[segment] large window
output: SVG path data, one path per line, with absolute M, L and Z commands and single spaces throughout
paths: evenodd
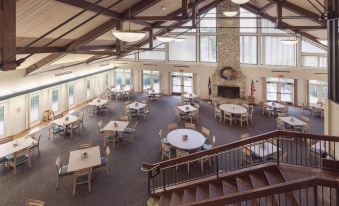
M 55 112 L 59 111 L 59 91 L 58 89 L 54 89 L 53 88 L 51 97 L 52 99 L 52 111 Z
M 294 101 L 294 81 L 293 79 L 281 78 L 267 78 L 267 82 L 266 86 L 267 96 L 266 96 L 268 101 L 277 101 L 288 102 L 293 103 Z
M 39 119 L 39 95 L 37 94 L 33 95 L 32 95 L 30 99 L 30 122 L 33 123 L 38 121 Z
M 92 80 L 88 79 L 86 81 L 86 96 L 88 100 L 91 96 L 91 81 Z
M 311 44 L 305 41 L 302 41 L 301 51 L 302 59 L 302 66 L 305 67 L 317 67 L 326 68 L 327 66 L 327 62 L 326 51 Z
M 200 25 L 200 32 L 216 32 L 216 8 L 213 8 L 206 13 L 202 15 L 201 14 Z
M 196 61 L 196 36 L 190 35 L 182 35 L 181 37 L 185 38 L 186 39 L 182 42 L 179 42 L 173 41 L 169 43 L 169 60 L 176 61 Z
M 74 104 L 75 103 L 74 90 L 74 84 L 70 84 L 69 86 L 68 84 L 68 105 L 70 106 Z
M 178 94 L 185 93 L 193 93 L 193 75 L 192 73 L 180 72 L 173 72 L 172 75 L 172 93 Z
M 240 63 L 245 64 L 257 64 L 257 37 L 255 36 L 240 36 Z
M 284 34 L 285 32 L 279 29 L 276 29 L 276 25 L 270 21 L 266 19 L 261 19 L 261 28 L 262 26 L 261 31 L 263 33 L 277 33 Z
M 165 51 L 141 51 L 139 54 L 139 59 L 142 60 L 165 60 Z
M 308 101 L 309 105 L 316 104 L 319 102 L 320 102 L 324 103 L 327 98 L 328 92 L 327 81 L 313 80 L 309 80 L 308 90 L 309 96 Z
M 286 37 L 265 36 L 264 38 L 263 36 L 264 44 L 264 64 L 267 65 L 289 66 L 295 66 L 296 64 L 296 45 L 295 45 L 284 44 L 280 41 Z
M 4 111 L 5 113 L 4 108 L 4 106 L 1 106 L 0 104 L 0 137 L 4 135 L 4 129 L 5 131 L 4 122 Z
M 115 69 L 115 83 L 116 87 L 120 88 L 122 86 L 127 89 L 130 89 L 132 85 L 131 84 L 131 70 L 129 69 Z
M 200 61 L 205 62 L 216 62 L 217 48 L 216 47 L 216 36 L 200 36 Z
M 143 70 L 143 88 L 144 90 L 149 89 L 155 90 L 156 91 L 160 91 L 160 73 L 159 71 Z
M 255 33 L 257 30 L 257 21 L 256 16 L 255 14 L 248 11 L 242 8 L 240 8 L 240 32 L 247 33 Z

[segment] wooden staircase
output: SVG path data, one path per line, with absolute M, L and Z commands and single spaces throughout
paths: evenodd
M 241 170 L 219 178 L 219 179 L 200 181 L 197 183 L 189 183 L 169 190 L 164 192 L 160 192 L 157 194 L 159 201 L 159 206 L 168 206 L 189 205 L 194 202 L 216 198 L 223 196 L 235 195 L 240 193 L 283 183 L 286 181 L 278 166 L 266 166 L 266 167 Z M 233 204 L 231 205 L 242 206 L 261 206 L 296 205 L 300 205 L 293 193 L 287 193 L 282 195 L 277 195 L 265 198 L 257 198 L 253 200 L 245 201 Z

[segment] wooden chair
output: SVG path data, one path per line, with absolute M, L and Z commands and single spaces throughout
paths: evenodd
M 135 136 L 137 135 L 136 128 L 138 124 L 138 122 L 133 123 L 131 126 L 130 126 L 124 129 L 126 130 L 122 131 L 124 132 L 122 133 L 130 136 L 130 140 L 131 142 L 133 141 L 133 137 L 137 137 Z
M 34 142 L 31 147 L 33 153 L 34 150 L 37 150 L 39 154 L 40 157 L 40 149 L 39 147 L 41 135 L 42 134 L 34 133 L 31 135 L 33 140 L 34 140 Z
M 86 169 L 77 171 L 73 173 L 73 197 L 75 194 L 77 185 L 86 184 L 88 184 L 88 189 L 90 193 L 91 191 L 91 182 L 92 172 L 92 168 L 88 169 Z
M 210 130 L 204 127 L 201 127 L 201 131 L 204 136 L 208 139 L 210 135 Z
M 205 144 L 202 146 L 202 150 L 208 150 L 214 147 L 216 139 L 215 136 L 213 136 L 210 143 Z
M 63 135 L 65 134 L 65 130 L 61 127 L 53 123 L 52 123 L 50 128 L 49 129 L 49 135 L 48 139 L 50 140 L 50 138 L 53 143 L 54 141 L 54 139 L 56 135 Z
M 45 204 L 46 203 L 40 200 L 32 199 L 28 199 L 25 204 L 25 206 L 44 206 Z
M 199 121 L 199 110 L 195 111 L 193 111 L 189 113 L 186 117 L 187 120 L 188 118 L 191 122 L 192 124 L 194 119 L 195 121 L 196 119 L 197 124 Z
M 189 152 L 181 150 L 176 148 L 175 150 L 176 152 L 176 158 L 183 157 L 189 155 Z M 187 163 L 187 171 L 189 174 L 190 170 L 190 166 L 189 164 L 191 163 L 187 162 L 186 165 Z M 178 165 L 176 165 L 176 170 L 178 169 Z
M 97 115 L 99 110 L 98 111 L 98 107 L 94 105 L 90 105 L 89 104 L 88 109 L 90 116 Z
M 60 155 L 59 155 L 56 160 L 56 162 L 57 176 L 56 189 L 58 189 L 59 178 L 66 177 L 72 174 L 68 172 L 68 165 L 63 165 L 61 161 Z
M 106 167 L 107 176 L 108 175 L 109 175 L 108 157 L 109 158 L 111 152 L 109 147 L 107 146 L 105 150 L 105 154 L 107 154 L 103 157 L 101 157 L 101 164 L 93 169 L 96 169 L 94 170 L 101 168 Z
M 214 107 L 214 115 L 216 120 L 218 116 L 220 120 L 220 122 L 221 122 L 223 118 L 221 109 L 215 106 Z
M 79 117 L 82 128 L 84 128 L 84 119 L 85 113 L 83 112 L 79 112 L 78 115 L 78 119 Z
M 288 116 L 288 109 L 289 109 L 288 105 L 284 105 L 284 106 L 282 110 L 278 112 L 278 114 Z
M 94 146 L 94 144 L 92 143 L 82 143 L 84 144 L 80 144 L 78 148 L 79 149 L 84 149 L 89 148 Z
M 228 112 L 224 112 L 224 119 L 223 117 L 225 123 L 227 119 L 228 121 L 229 119 L 230 123 L 231 126 L 234 120 L 233 115 L 232 114 Z
M 158 134 L 160 139 L 160 150 L 162 153 L 162 144 L 169 144 L 167 138 L 164 138 L 163 135 L 163 131 L 164 130 L 160 129 Z
M 118 118 L 122 121 L 129 121 L 129 117 L 126 115 L 122 115 Z
M 243 122 L 246 122 L 247 126 L 248 124 L 249 119 L 248 116 L 249 116 L 248 113 L 249 112 L 247 112 L 243 114 L 239 114 L 241 115 L 236 119 L 240 122 L 241 126 L 243 126 Z
M 169 144 L 161 143 L 161 148 L 162 154 L 161 159 L 164 159 L 162 158 L 167 157 L 169 159 L 171 159 L 173 154 L 172 153 L 172 148 Z
M 173 131 L 171 130 L 177 129 L 178 125 L 177 123 L 172 123 L 168 124 L 168 132 Z
M 0 138 L 0 145 L 3 144 L 7 143 L 8 142 L 13 141 L 14 136 L 6 136 L 8 137 Z
M 41 123 L 45 123 L 49 121 L 54 119 L 54 112 L 51 110 L 45 110 L 42 115 L 41 122 Z
M 144 118 L 145 120 L 146 118 L 146 117 L 150 115 L 150 110 L 148 105 L 146 105 L 146 106 L 140 113 Z
M 14 153 L 13 158 L 9 159 L 8 160 L 8 166 L 13 168 L 14 169 L 13 174 L 16 175 L 16 171 L 18 166 L 22 165 L 27 162 L 30 169 L 31 167 L 31 148 L 29 147 L 24 149 L 23 149 Z
M 185 123 L 185 128 L 196 129 L 196 125 L 192 123 Z

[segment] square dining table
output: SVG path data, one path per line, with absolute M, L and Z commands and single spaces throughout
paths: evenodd
M 65 124 L 66 126 L 71 124 L 74 123 L 80 119 L 76 116 L 69 114 L 71 115 L 68 115 L 66 116 L 52 121 L 52 123 L 56 124 L 63 127 Z
M 92 168 L 100 165 L 101 163 L 101 159 L 99 146 L 94 146 L 96 147 L 92 147 L 78 150 L 72 151 L 71 150 L 69 159 L 68 168 L 68 172 L 72 172 L 77 171 L 88 168 Z M 85 157 L 84 153 L 88 154 Z
M 37 142 L 30 137 L 26 136 L 6 143 L 0 145 L 0 158 L 5 157 L 9 155 L 13 154 L 16 152 L 29 147 L 35 143 Z

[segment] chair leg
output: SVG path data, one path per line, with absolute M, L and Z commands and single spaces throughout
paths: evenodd
M 74 182 L 73 185 L 73 196 L 75 196 L 76 186 Z
M 58 175 L 56 183 L 56 190 L 58 190 L 59 177 Z

